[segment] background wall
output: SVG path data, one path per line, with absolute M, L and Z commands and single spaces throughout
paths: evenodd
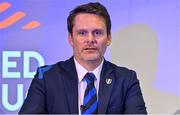
M 108 49 L 106 55 L 106 59 L 115 63 L 121 66 L 125 66 L 136 71 L 138 75 L 148 111 L 150 113 L 169 113 L 167 114 L 175 113 L 176 110 L 180 109 L 180 30 L 180 0 L 103 0 L 99 1 L 107 7 L 112 19 L 112 29 L 113 43 Z M 46 64 L 53 64 L 59 61 L 69 58 L 72 54 L 71 48 L 67 40 L 67 36 L 66 19 L 70 10 L 77 5 L 96 0 L 75 0 L 77 1 L 69 0 L 64 1 L 56 0 L 0 0 L 0 113 L 17 113 L 22 104 L 28 90 L 29 85 L 37 67 Z

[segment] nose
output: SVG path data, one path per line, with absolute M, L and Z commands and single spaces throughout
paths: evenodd
M 97 41 L 96 40 L 92 33 L 89 33 L 87 37 L 87 43 L 92 44 L 93 44 Z

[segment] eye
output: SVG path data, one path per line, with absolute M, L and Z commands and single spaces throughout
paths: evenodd
M 94 36 L 100 36 L 104 34 L 103 30 L 95 30 L 93 33 Z
M 78 35 L 83 36 L 84 36 L 88 33 L 86 31 L 82 30 L 80 31 L 78 31 Z

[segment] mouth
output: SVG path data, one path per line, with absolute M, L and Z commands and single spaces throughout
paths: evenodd
M 92 52 L 97 50 L 97 48 L 84 48 L 85 51 Z
M 85 50 L 96 50 L 98 48 L 85 48 Z

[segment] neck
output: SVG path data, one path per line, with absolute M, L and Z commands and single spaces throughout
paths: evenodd
M 98 67 L 101 63 L 103 59 L 104 58 L 98 59 L 100 60 L 95 60 L 83 61 L 83 62 L 79 60 L 76 58 L 76 61 L 81 65 L 88 71 L 92 71 Z

